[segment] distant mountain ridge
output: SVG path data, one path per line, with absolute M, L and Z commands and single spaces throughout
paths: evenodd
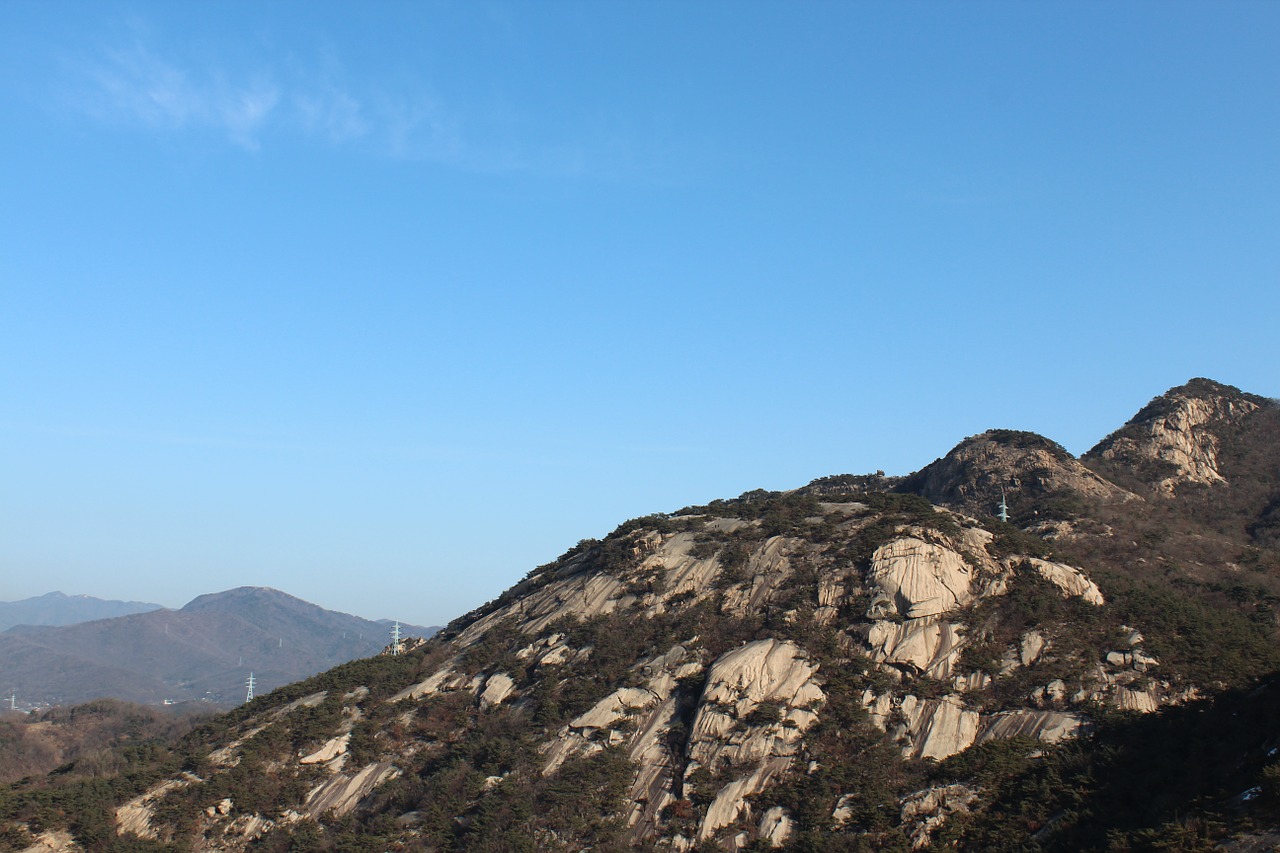
M 160 609 L 66 626 L 19 626 L 0 634 L 0 683 L 26 703 L 74 704 L 105 696 L 144 704 L 168 701 L 204 700 L 232 705 L 244 699 L 246 676 L 252 671 L 259 690 L 265 691 L 353 659 L 376 654 L 389 642 L 387 627 L 381 623 L 325 609 L 271 588 L 243 587 L 197 597 L 179 610 Z M 430 636 L 432 628 L 402 625 L 403 634 Z
M 58 590 L 39 596 L 11 602 L 0 602 L 0 632 L 18 625 L 49 626 L 63 626 L 101 619 L 124 616 L 163 608 L 158 604 L 134 601 L 105 600 L 86 595 L 66 595 Z

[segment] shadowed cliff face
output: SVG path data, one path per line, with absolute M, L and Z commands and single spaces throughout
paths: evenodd
M 168 771 L 141 775 L 120 790 L 108 831 L 208 850 L 322 849 L 356 843 L 381 849 L 486 850 L 689 849 L 906 849 L 938 844 L 992 850 L 991 833 L 1007 835 L 1006 846 L 1057 843 L 1040 802 L 1013 828 L 999 822 L 1018 773 L 1029 772 L 1126 712 L 1149 715 L 1280 667 L 1273 610 L 1280 557 L 1250 539 L 1190 525 L 1177 535 L 1155 535 L 1159 514 L 1192 496 L 1114 483 L 1039 435 L 994 431 L 967 440 L 924 470 L 904 479 L 836 476 L 789 493 L 761 492 L 626 523 L 602 541 L 585 541 L 407 655 L 359 661 L 256 700 L 180 744 Z M 1197 566 L 1179 551 L 1194 539 L 1200 558 L 1255 549 L 1253 564 Z M 1229 481 L 1247 441 L 1229 436 L 1216 445 L 1214 470 Z M 1016 509 L 1013 525 L 991 518 L 1002 485 Z M 1060 837 L 1072 840 L 1097 813 L 1071 812 Z

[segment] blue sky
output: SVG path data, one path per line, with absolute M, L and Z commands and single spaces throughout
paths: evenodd
M 1279 397 L 1280 5 L 1268 3 L 376 3 L 53 3 L 10 0 L 0 14 L 0 600 L 59 590 L 180 605 L 200 593 L 245 584 L 273 586 L 337 610 L 435 625 L 478 605 L 582 538 L 602 536 L 626 518 L 844 472 L 917 470 L 967 436 L 995 426 L 1039 431 L 1080 454 L 1165 389 L 1201 375 Z

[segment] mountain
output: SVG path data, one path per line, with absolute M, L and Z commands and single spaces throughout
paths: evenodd
M 160 609 L 161 605 L 143 602 L 104 600 L 85 595 L 66 595 L 61 592 L 52 592 L 44 595 L 13 602 L 0 602 L 0 632 L 18 625 L 51 626 L 63 626 L 100 619 L 111 618 Z
M 244 699 L 246 678 L 252 670 L 259 690 L 266 691 L 355 658 L 377 653 L 389 640 L 384 624 L 328 610 L 269 588 L 245 587 L 198 597 L 179 610 L 162 609 L 62 627 L 20 626 L 0 634 L 0 682 L 28 704 L 73 704 L 104 696 L 152 705 L 164 701 L 204 700 L 233 705 Z M 405 626 L 406 634 L 428 635 L 434 629 Z
M 626 522 L 603 540 L 586 540 L 408 653 L 354 661 L 254 700 L 126 768 L 107 783 L 76 767 L 13 787 L 0 801 L 0 824 L 13 845 L 78 838 L 97 850 L 115 843 L 202 850 L 912 850 L 1253 850 L 1280 839 L 1280 556 L 1270 524 L 1280 486 L 1278 404 L 1204 379 L 1159 397 L 1080 460 L 1041 435 L 997 429 L 966 439 L 927 468 L 906 477 L 833 475 L 788 492 L 757 492 Z M 993 517 L 1003 495 L 1009 521 Z

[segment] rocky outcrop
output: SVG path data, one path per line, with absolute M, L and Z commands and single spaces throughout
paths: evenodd
M 876 618 L 892 614 L 907 618 L 916 618 L 940 615 L 969 603 L 972 599 L 972 570 L 960 554 L 945 546 L 916 537 L 901 537 L 877 548 L 873 554 L 867 580 L 879 593 L 873 601 L 868 615 Z
M 758 838 L 772 847 L 782 847 L 787 843 L 793 831 L 794 822 L 785 808 L 776 805 L 764 812 L 757 828 Z
M 960 784 L 954 784 L 919 791 L 904 798 L 900 815 L 901 822 L 908 830 L 913 849 L 920 849 L 928 846 L 934 833 L 953 815 L 967 813 L 978 800 L 978 793 L 967 786 Z
M 789 768 L 805 732 L 816 720 L 824 695 L 816 680 L 817 670 L 794 643 L 766 639 L 745 645 L 722 656 L 707 669 L 706 681 L 697 703 L 681 768 L 675 768 L 667 741 L 677 705 L 674 692 L 679 681 L 698 674 L 704 668 L 680 645 L 637 669 L 651 674 L 643 687 L 619 687 L 576 718 L 546 747 L 543 774 L 553 774 L 570 756 L 594 754 L 610 744 L 629 743 L 629 757 L 640 767 L 629 792 L 633 805 L 627 818 L 635 841 L 650 838 L 656 830 L 661 812 L 675 800 L 676 769 L 682 770 L 679 782 L 686 797 L 695 789 L 701 768 L 713 773 L 734 767 L 747 771 L 718 788 L 695 834 L 704 840 L 750 813 L 747 798 L 764 790 Z M 765 839 L 780 845 L 790 831 L 790 818 L 776 814 L 760 824 Z
M 454 669 L 458 661 L 454 660 L 420 682 L 402 690 L 391 698 L 392 703 L 408 699 L 419 700 L 443 692 L 472 687 L 472 678 Z
M 80 853 L 84 850 L 74 839 L 71 833 L 63 830 L 48 830 L 38 835 L 34 844 L 24 849 L 20 853 Z
M 560 665 L 566 663 L 574 656 L 574 652 L 564 641 L 564 635 L 560 633 L 554 633 L 548 636 L 540 638 L 520 650 L 516 654 L 517 659 L 527 662 L 539 667 Z
M 330 739 L 319 749 L 299 759 L 299 764 L 305 765 L 326 763 L 346 754 L 350 739 L 350 732 Z
M 1025 667 L 1033 664 L 1037 661 L 1048 646 L 1049 642 L 1042 632 L 1038 630 L 1033 630 L 1025 633 L 1021 639 L 1019 659 L 1021 665 Z
M 220 838 L 214 843 L 206 843 L 205 850 L 236 850 L 243 849 L 244 845 L 257 839 L 277 826 L 295 823 L 300 818 L 296 812 L 286 811 L 279 820 L 274 820 L 259 814 L 247 814 L 238 816 L 221 826 Z
M 726 588 L 723 612 L 744 615 L 757 611 L 769 601 L 775 593 L 786 581 L 791 573 L 789 554 L 800 544 L 788 537 L 776 536 L 767 539 L 749 554 L 745 564 L 738 574 L 749 579 Z
M 1164 703 L 1160 695 L 1153 688 L 1141 689 L 1135 689 L 1127 687 L 1118 687 L 1112 696 L 1115 706 L 1122 710 L 1135 711 L 1142 713 L 1151 713 L 1159 709 Z
M 481 707 L 486 709 L 500 704 L 510 696 L 515 691 L 515 681 L 506 673 L 496 673 L 485 680 L 483 689 L 480 693 L 479 700 Z
M 709 806 L 697 832 L 697 840 L 705 840 L 713 836 L 721 829 L 736 823 L 740 818 L 750 818 L 750 807 L 747 803 L 748 798 L 763 791 L 782 776 L 790 766 L 791 758 L 775 756 L 762 761 L 749 775 L 731 781 L 720 789 Z M 738 849 L 738 843 L 735 839 L 730 849 Z
M 642 767 L 632 787 L 632 800 L 646 806 L 632 811 L 629 823 L 640 835 L 650 829 L 658 811 L 671 800 L 672 767 L 665 739 L 675 711 L 674 691 L 680 679 L 697 675 L 704 668 L 679 644 L 664 654 L 643 664 L 638 669 L 651 675 L 643 688 L 623 687 L 609 694 L 558 732 L 557 737 L 543 746 L 545 758 L 542 770 L 543 775 L 552 775 L 569 757 L 594 754 L 608 745 L 617 745 L 628 741 L 632 760 Z
M 942 759 L 961 751 L 975 741 L 981 722 L 981 715 L 976 711 L 966 709 L 958 696 L 947 696 L 937 700 L 921 701 L 911 694 L 902 698 L 900 709 L 904 722 L 896 734 L 903 745 L 903 754 L 908 757 Z
M 873 623 L 868 633 L 868 644 L 872 660 L 918 676 L 921 675 L 941 680 L 950 678 L 963 648 L 963 627 L 960 623 L 941 622 L 931 617 L 899 622 L 881 621 Z
M 609 728 L 635 711 L 646 707 L 663 698 L 653 690 L 623 687 L 598 702 L 593 708 L 571 721 L 570 727 L 585 730 Z
M 1102 606 L 1105 600 L 1098 586 L 1086 577 L 1080 569 L 1067 565 L 1030 557 L 1023 561 L 1036 571 L 1041 577 L 1059 588 L 1064 597 L 1078 597 L 1091 604 Z
M 963 750 L 972 744 L 1018 736 L 1034 737 L 1050 744 L 1076 734 L 1084 724 L 1084 719 L 1076 714 L 1054 711 L 1020 710 L 986 715 L 965 707 L 959 696 L 949 695 L 940 699 L 922 700 L 911 694 L 899 697 L 891 693 L 877 694 L 868 690 L 862 700 L 874 725 L 890 734 L 901 746 L 906 757 L 943 759 Z
M 891 693 L 877 695 L 868 690 L 863 697 L 863 703 L 873 724 L 885 731 L 900 745 L 904 756 L 914 758 L 932 758 L 940 760 L 963 750 L 973 743 L 981 725 L 981 715 L 976 711 L 965 708 L 959 696 L 947 695 L 940 699 L 922 700 L 914 695 L 897 696 Z
M 1234 426 L 1263 405 L 1263 400 L 1209 380 L 1197 379 L 1154 400 L 1145 407 L 1123 428 L 1102 441 L 1086 455 L 1125 468 L 1148 480 L 1148 472 L 1155 472 L 1148 482 L 1161 495 L 1172 496 L 1180 484 L 1222 485 L 1227 482 L 1220 469 L 1219 454 L 1221 447 L 1220 430 Z
M 352 774 L 339 773 L 312 789 L 304 801 L 302 811 L 303 815 L 314 819 L 330 813 L 338 818 L 348 813 L 377 786 L 399 774 L 398 770 L 389 762 L 375 762 Z
M 753 769 L 720 789 L 699 826 L 698 838 L 706 838 L 739 819 L 746 806 L 746 798 L 759 792 L 789 767 L 804 733 L 817 719 L 817 711 L 826 697 L 815 679 L 817 670 L 794 643 L 770 639 L 753 642 L 724 655 L 711 665 L 691 730 L 685 776 L 686 797 L 695 784 L 696 770 L 705 769 L 713 774 L 725 767 Z
M 801 648 L 792 642 L 768 639 L 749 643 L 721 657 L 710 668 L 692 729 L 689 756 L 697 765 L 713 769 L 726 762 L 735 766 L 772 754 L 790 754 L 784 745 L 793 743 L 817 718 L 816 710 L 826 698 L 814 678 L 818 669 L 807 661 Z M 748 723 L 747 737 L 735 737 L 727 747 L 720 738 L 735 728 L 740 720 Z M 750 725 L 757 710 L 764 725 Z
M 1006 739 L 1019 736 L 1036 738 L 1047 743 L 1054 743 L 1077 734 L 1084 724 L 1084 719 L 1075 714 L 1053 711 L 1016 710 L 994 714 L 984 718 L 982 727 L 976 739 L 977 744 L 997 739 Z
M 151 823 L 156 804 L 170 791 L 189 785 L 193 781 L 202 781 L 198 778 L 189 774 L 182 777 L 166 780 L 157 784 L 141 795 L 129 801 L 115 810 L 117 835 L 130 834 L 146 840 L 156 840 L 160 837 Z
M 216 767 L 232 767 L 239 763 L 239 752 L 244 743 L 259 734 L 271 724 L 279 721 L 298 708 L 312 708 L 318 706 L 328 695 L 327 691 L 320 691 L 300 698 L 272 711 L 260 723 L 245 731 L 242 735 L 223 746 L 212 751 L 208 756 L 209 762 Z
M 724 586 L 725 612 L 747 613 L 763 605 L 790 573 L 788 554 L 796 542 L 786 537 L 770 537 L 754 548 L 738 573 L 748 580 L 729 585 L 715 583 L 723 570 L 717 555 L 699 556 L 697 534 L 686 532 L 663 535 L 655 532 L 632 537 L 638 563 L 627 568 L 627 580 L 604 571 L 589 571 L 583 568 L 585 557 L 576 557 L 549 575 L 553 579 L 512 602 L 512 606 L 496 610 L 468 625 L 455 640 L 461 647 L 474 643 L 497 623 L 512 620 L 523 633 L 536 636 L 563 618 L 587 619 L 635 608 L 648 618 L 667 612 L 673 601 L 683 607 L 706 600 Z M 707 530 L 736 529 L 745 523 L 734 519 L 709 519 Z

